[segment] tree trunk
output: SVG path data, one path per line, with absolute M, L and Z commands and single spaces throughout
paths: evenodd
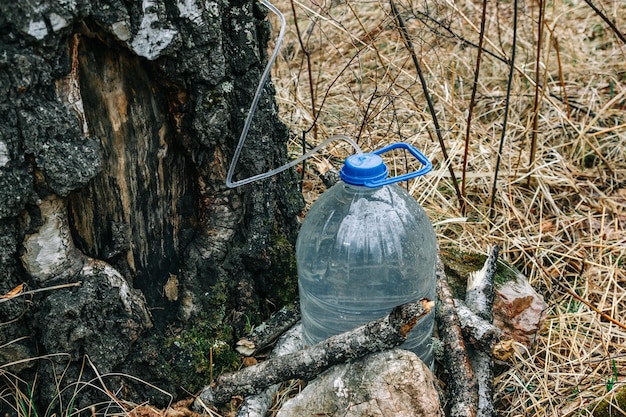
M 296 297 L 297 285 L 293 248 L 302 201 L 293 171 L 237 189 L 225 188 L 225 175 L 266 60 L 266 48 L 271 32 L 264 7 L 252 0 L 195 1 L 187 0 L 38 1 L 0 3 L 0 248 L 0 296 L 25 283 L 30 290 L 79 281 L 80 285 L 36 293 L 32 298 L 16 297 L 0 305 L 0 323 L 1 335 L 0 362 L 16 364 L 6 369 L 28 382 L 37 374 L 36 392 L 40 407 L 58 407 L 76 395 L 79 407 L 98 400 L 100 391 L 73 382 L 90 380 L 121 397 L 139 401 L 165 402 L 203 387 L 211 373 L 236 365 L 236 356 L 228 347 L 249 326 Z M 279 122 L 270 84 L 261 100 L 236 172 L 239 178 L 263 172 L 286 162 L 288 130 Z M 126 373 L 134 378 L 110 376 L 106 373 Z M 46 360 L 21 360 L 55 354 Z M 73 387 L 59 395 L 63 386 Z

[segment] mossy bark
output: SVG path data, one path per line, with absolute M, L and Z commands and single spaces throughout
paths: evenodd
M 6 363 L 49 354 L 70 353 L 47 361 L 32 361 L 12 369 L 26 380 L 37 373 L 37 399 L 45 406 L 58 401 L 59 388 L 94 376 L 96 369 L 126 373 L 145 380 L 176 397 L 197 390 L 208 381 L 210 367 L 196 356 L 215 353 L 213 364 L 232 363 L 229 345 L 249 325 L 293 298 L 297 291 L 292 249 L 298 227 L 296 216 L 303 206 L 293 171 L 238 189 L 225 188 L 225 175 L 266 60 L 266 47 L 271 34 L 265 8 L 253 0 L 182 1 L 170 0 L 138 1 L 105 0 L 73 2 L 49 0 L 37 2 L 1 2 L 0 7 L 0 136 L 0 282 L 1 295 L 23 282 L 33 289 L 62 282 L 93 281 L 84 290 L 66 289 L 51 294 L 41 293 L 28 304 L 13 301 L 0 304 L 0 322 L 16 321 L 1 328 L 3 341 L 18 340 L 0 351 Z M 243 177 L 269 170 L 286 162 L 288 131 L 278 119 L 271 83 L 265 89 L 235 175 Z M 170 401 L 168 396 L 144 383 L 113 376 L 105 381 L 120 396 L 137 401 Z M 58 274 L 49 264 L 59 257 L 41 249 L 44 242 L 64 243 L 58 247 L 78 262 L 75 269 Z M 68 318 L 54 314 L 72 315 L 68 328 L 75 345 L 58 346 L 49 327 Z M 120 340 L 111 356 L 99 351 L 102 340 Z M 46 211 L 45 201 L 55 201 L 55 212 Z M 81 402 L 95 401 L 84 390 Z M 103 299 L 110 303 L 104 309 L 98 304 Z

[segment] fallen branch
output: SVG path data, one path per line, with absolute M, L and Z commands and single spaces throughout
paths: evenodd
M 480 317 L 469 309 L 466 304 L 462 301 L 454 299 L 454 305 L 456 309 L 464 339 L 464 340 L 477 349 L 488 352 L 492 351 L 495 345 L 502 340 L 504 333 L 501 329 Z
M 275 384 L 258 394 L 246 397 L 236 416 L 239 417 L 264 417 L 272 402 L 274 396 L 280 387 L 280 384 Z M 302 328 L 301 323 L 298 323 L 282 335 L 277 342 L 275 347 L 270 357 L 274 357 L 283 356 L 297 351 L 303 349 L 302 336 Z
M 242 339 L 237 342 L 236 350 L 244 356 L 250 356 L 268 346 L 300 320 L 300 311 L 299 302 L 284 307 L 274 314 L 265 322 L 253 329 L 247 337 Z
M 449 376 L 448 385 L 450 416 L 459 417 L 475 417 L 478 403 L 476 380 L 467 354 L 466 348 L 451 292 L 440 258 L 437 265 L 437 290 L 438 300 L 436 312 L 437 325 L 439 336 L 444 345 L 444 366 Z
M 225 374 L 217 378 L 215 383 L 204 388 L 194 402 L 194 408 L 201 410 L 209 404 L 216 405 L 226 403 L 232 396 L 255 394 L 272 385 L 292 379 L 311 380 L 331 366 L 364 356 L 368 354 L 396 347 L 406 340 L 407 335 L 420 319 L 428 314 L 434 305 L 432 301 L 423 299 L 417 302 L 404 304 L 394 308 L 390 314 L 380 319 L 372 321 L 351 331 L 331 337 L 309 348 L 290 354 L 274 358 L 234 373 Z
M 483 268 L 470 274 L 468 278 L 465 303 L 470 310 L 489 323 L 493 322 L 494 279 L 497 265 L 497 261 L 499 249 L 498 246 L 493 246 L 489 251 L 489 255 L 484 264 Z M 470 359 L 478 387 L 478 400 L 477 417 L 493 417 L 495 414 L 495 409 L 493 403 L 493 356 L 491 350 L 486 350 L 470 349 L 469 353 Z
M 469 274 L 466 293 L 465 303 L 470 310 L 488 322 L 492 322 L 493 318 L 492 312 L 493 308 L 494 288 L 494 279 L 496 271 L 498 254 L 499 250 L 498 246 L 494 246 L 489 250 L 489 254 L 482 269 Z

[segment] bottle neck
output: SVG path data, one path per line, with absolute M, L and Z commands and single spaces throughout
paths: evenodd
M 369 195 L 374 193 L 380 190 L 385 187 L 380 187 L 372 188 L 365 186 L 361 185 L 357 185 L 351 184 L 341 181 L 337 185 L 342 187 L 346 192 L 357 194 L 364 194 Z

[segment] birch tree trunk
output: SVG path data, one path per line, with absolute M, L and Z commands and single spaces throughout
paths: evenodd
M 29 290 L 67 283 L 79 285 L 38 292 L 31 298 L 17 296 L 0 305 L 0 326 L 0 363 L 16 365 L 4 368 L 28 382 L 37 373 L 36 397 L 43 406 L 59 402 L 59 387 L 92 379 L 120 397 L 141 401 L 166 402 L 173 398 L 202 388 L 210 372 L 233 364 L 235 355 L 226 347 L 243 334 L 243 328 L 294 298 L 297 288 L 293 247 L 302 203 L 293 171 L 238 189 L 225 188 L 225 175 L 266 60 L 266 47 L 272 33 L 264 7 L 252 0 L 133 0 L 73 1 L 43 0 L 31 2 L 0 2 L 0 292 L 7 295 L 24 283 Z M 265 88 L 236 173 L 239 178 L 267 171 L 286 162 L 288 131 L 278 119 L 271 83 Z M 97 400 L 99 389 L 82 390 L 77 407 Z M 132 378 L 112 377 L 106 373 L 125 373 L 149 382 L 159 390 Z M 27 359 L 53 354 L 49 360 Z

